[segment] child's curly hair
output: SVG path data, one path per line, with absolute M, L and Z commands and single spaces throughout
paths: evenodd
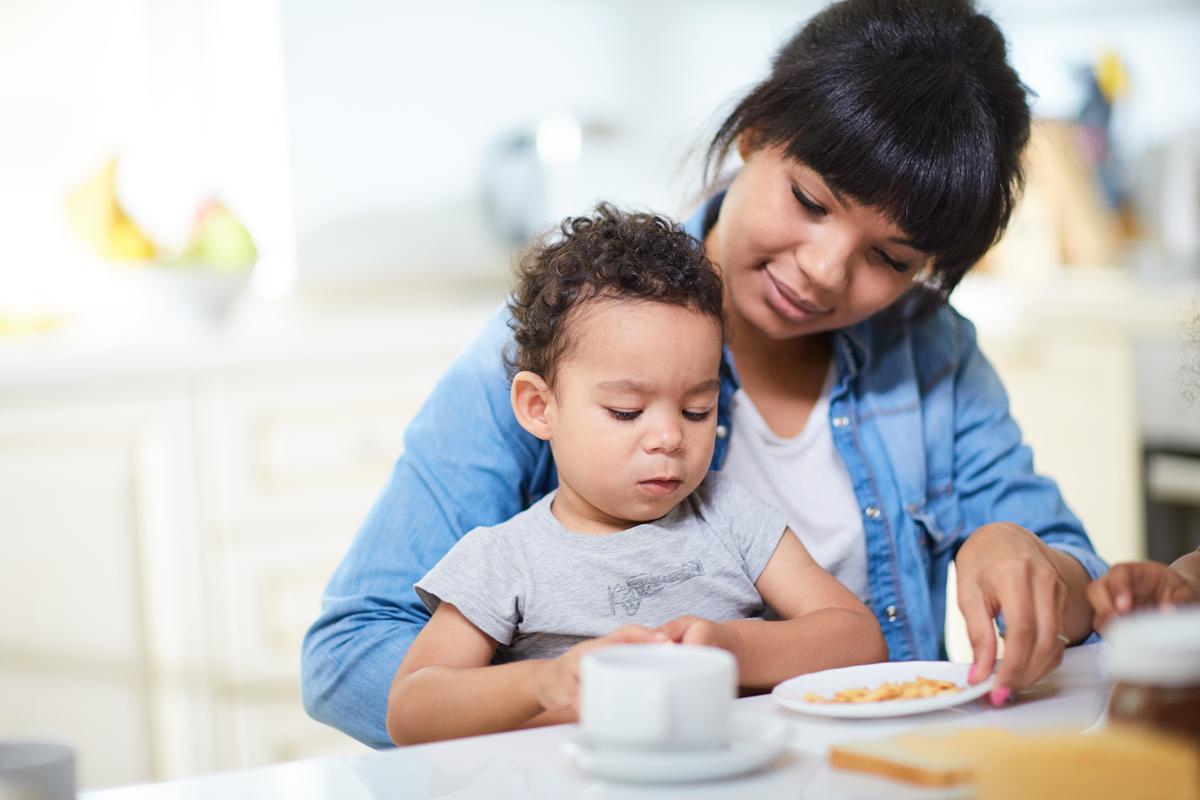
M 609 203 L 600 203 L 590 216 L 569 217 L 525 251 L 515 269 L 515 287 L 508 304 L 511 315 L 512 345 L 504 353 L 510 379 L 516 372 L 529 370 L 553 385 L 556 365 L 568 354 L 574 343 L 567 330 L 572 311 L 593 297 L 657 302 L 685 307 L 710 316 L 723 328 L 723 288 L 720 276 L 706 256 L 702 245 L 678 224 L 655 214 L 622 212 Z

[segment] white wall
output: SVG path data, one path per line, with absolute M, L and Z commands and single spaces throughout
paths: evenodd
M 301 273 L 309 280 L 384 279 L 401 273 L 476 274 L 482 268 L 502 276 L 507 255 L 489 235 L 480 202 L 480 177 L 490 143 L 505 130 L 534 124 L 545 113 L 564 110 L 612 129 L 611 136 L 586 141 L 578 164 L 553 171 L 543 217 L 548 222 L 605 198 L 679 214 L 697 188 L 698 160 L 684 161 L 702 147 L 731 102 L 766 71 L 773 50 L 822 2 L 727 3 L 714 0 L 584 0 L 568 3 L 540 0 L 376 3 L 360 0 L 340 4 L 295 0 L 284 5 L 284 41 L 291 161 Z M 1035 112 L 1047 116 L 1073 116 L 1082 98 L 1074 70 L 1091 63 L 1105 47 L 1114 48 L 1129 64 L 1133 91 L 1114 119 L 1120 142 L 1131 154 L 1189 128 L 1200 128 L 1200 93 L 1179 90 L 1186 76 L 1200 74 L 1200 3 L 994 0 L 989 6 L 1011 40 L 1012 60 L 1036 93 Z
M 490 144 L 507 131 L 532 124 L 549 111 L 568 111 L 608 133 L 585 137 L 580 161 L 550 172 L 542 217 L 548 222 L 603 198 L 680 214 L 697 188 L 697 153 L 733 99 L 764 73 L 774 49 L 823 4 L 814 0 L 656 0 L 371 1 L 275 0 L 8 0 L 0 9 L 0 308 L 98 303 L 115 272 L 77 244 L 63 222 L 65 193 L 113 152 L 123 155 L 120 189 L 137 220 L 168 245 L 180 245 L 196 202 L 208 193 L 220 194 L 249 225 L 264 257 L 256 278 L 274 290 L 286 289 L 296 268 L 314 284 L 436 280 L 484 274 L 503 281 L 510 253 L 486 224 L 479 185 Z M 1039 96 L 1034 109 L 1051 117 L 1073 114 L 1080 90 L 1070 73 L 1106 46 L 1115 48 L 1129 64 L 1133 91 L 1115 118 L 1119 144 L 1131 155 L 1200 125 L 1200 95 L 1189 84 L 1200 71 L 1200 4 L 1192 0 L 1057 0 L 983 0 L 1010 36 L 1015 65 Z

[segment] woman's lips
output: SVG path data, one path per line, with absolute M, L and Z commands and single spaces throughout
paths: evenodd
M 768 267 L 762 269 L 766 301 L 779 314 L 787 319 L 795 321 L 804 321 L 813 317 L 829 313 L 830 309 L 824 309 L 809 301 L 803 299 L 791 289 L 775 278 Z
M 666 495 L 675 491 L 681 485 L 681 480 L 675 479 L 652 479 L 654 480 L 641 481 L 638 485 L 645 491 L 654 495 Z

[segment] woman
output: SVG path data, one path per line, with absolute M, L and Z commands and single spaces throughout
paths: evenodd
M 712 173 L 735 148 L 745 164 L 686 224 L 724 274 L 731 334 L 723 365 L 714 465 L 781 509 L 820 562 L 868 603 L 881 625 L 893 660 L 930 659 L 943 655 L 944 598 L 948 563 L 957 561 L 960 604 L 976 654 L 972 682 L 991 674 L 997 652 L 992 620 L 1002 613 L 1007 647 L 991 698 L 998 703 L 1055 667 L 1066 644 L 1082 641 L 1093 632 L 1085 587 L 1106 569 L 1052 482 L 1036 475 L 995 374 L 978 350 L 971 325 L 944 304 L 951 290 L 1003 231 L 1021 182 L 1019 161 L 1031 124 L 1024 88 L 1006 62 L 1004 39 L 992 22 L 963 1 L 845 0 L 814 17 L 777 55 L 770 75 L 743 100 L 720 128 L 709 150 Z M 304 699 L 309 713 L 374 746 L 388 745 L 385 723 L 388 688 L 408 645 L 429 616 L 411 587 L 467 530 L 507 519 L 544 495 L 557 484 L 549 447 L 521 430 L 511 413 L 501 354 L 509 334 L 502 311 L 450 369 L 405 434 L 405 454 L 326 591 L 323 612 L 306 637 L 303 660 Z

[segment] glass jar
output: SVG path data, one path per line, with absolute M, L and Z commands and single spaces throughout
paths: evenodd
M 1145 725 L 1167 733 L 1182 734 L 1200 748 L 1200 607 L 1180 610 L 1140 612 L 1115 620 L 1106 632 L 1108 672 L 1115 682 L 1108 706 L 1109 721 Z

